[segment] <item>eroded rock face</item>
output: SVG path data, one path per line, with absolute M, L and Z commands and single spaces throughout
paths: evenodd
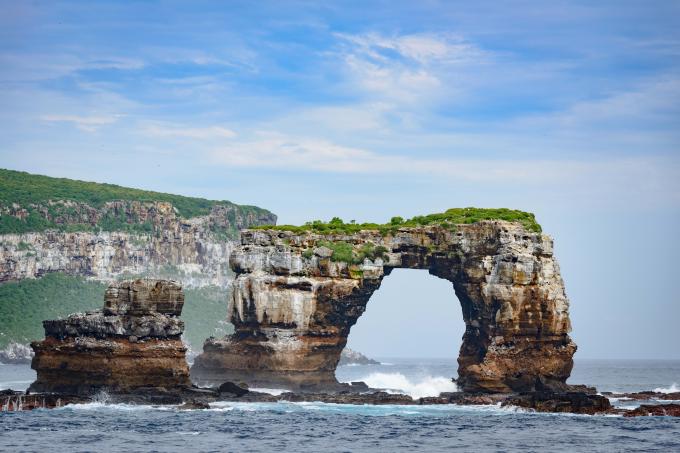
M 237 275 L 228 308 L 228 315 L 235 328 L 234 334 L 224 338 L 207 340 L 192 369 L 192 378 L 199 383 L 217 385 L 225 381 L 242 381 L 254 386 L 275 385 L 299 388 L 336 385 L 334 373 L 351 328 L 364 311 L 373 292 L 379 288 L 383 277 L 396 268 L 426 269 L 433 275 L 450 281 L 461 306 L 466 328 L 459 357 L 459 385 L 464 391 L 505 392 L 547 389 L 564 390 L 573 364 L 572 357 L 577 347 L 567 334 L 570 330 L 569 307 L 558 265 L 552 253 L 552 239 L 546 235 L 526 231 L 521 225 L 502 221 L 485 221 L 474 224 L 457 226 L 452 230 L 439 226 L 404 228 L 384 237 L 378 231 L 364 231 L 351 235 L 324 235 L 271 230 L 242 231 L 242 244 L 231 253 L 230 264 Z M 349 243 L 354 251 L 369 250 L 362 263 L 341 262 L 329 243 Z
M 184 296 L 180 285 L 173 281 L 140 279 L 111 284 L 106 292 L 104 309 L 98 311 L 74 314 L 65 319 L 44 321 L 46 339 L 30 344 L 36 353 L 31 366 L 37 373 L 37 378 L 30 388 L 30 392 L 49 392 L 77 395 L 87 395 L 102 390 L 113 392 L 125 392 L 140 388 L 153 388 L 176 389 L 190 386 L 188 366 L 185 357 L 186 349 L 180 338 L 184 328 L 183 322 L 177 317 L 181 314 L 184 301 Z
M 94 231 L 67 232 L 55 230 L 17 234 L 0 234 L 0 283 L 40 277 L 47 273 L 54 272 L 90 277 L 108 283 L 123 275 L 175 275 L 187 285 L 194 286 L 216 285 L 225 287 L 231 279 L 228 262 L 233 243 L 231 239 L 215 233 L 233 231 L 238 236 L 238 229 L 263 224 L 275 224 L 276 216 L 266 211 L 244 211 L 235 206 L 214 205 L 208 215 L 186 219 L 179 216 L 173 205 L 167 202 L 114 201 L 97 208 L 70 201 L 57 200 L 46 205 L 28 206 L 37 210 L 44 219 L 62 226 L 89 227 Z M 145 225 L 149 232 L 97 231 L 97 222 L 112 216 L 126 226 Z M 29 215 L 26 207 L 16 205 L 7 206 L 0 203 L 0 215 L 21 219 Z M 49 212 L 55 209 L 61 214 L 56 217 Z

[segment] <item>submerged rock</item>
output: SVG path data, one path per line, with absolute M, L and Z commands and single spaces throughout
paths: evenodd
M 180 410 L 195 410 L 210 409 L 210 405 L 208 403 L 199 401 L 188 401 L 190 402 L 186 402 L 177 408 Z
M 628 411 L 624 413 L 624 417 L 648 416 L 669 416 L 680 417 L 680 404 L 662 404 L 658 405 L 642 405 L 635 409 Z
M 602 394 L 608 397 L 623 399 L 627 399 L 639 401 L 654 400 L 680 400 L 680 392 L 675 392 L 665 393 L 653 391 L 644 391 L 642 392 L 623 393 L 607 392 L 603 392 Z
M 174 281 L 138 279 L 111 284 L 106 292 L 104 309 L 96 312 L 74 314 L 65 319 L 44 321 L 46 339 L 30 344 L 36 353 L 31 366 L 37 373 L 37 379 L 30 387 L 30 392 L 48 392 L 79 395 L 90 395 L 102 390 L 114 393 L 123 393 L 135 389 L 151 388 L 155 391 L 190 387 L 188 366 L 185 357 L 186 348 L 180 339 L 184 326 L 179 317 L 185 300 L 180 285 Z

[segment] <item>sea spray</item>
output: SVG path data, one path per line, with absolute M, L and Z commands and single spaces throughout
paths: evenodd
M 654 392 L 667 394 L 672 393 L 680 392 L 680 387 L 678 387 L 677 383 L 673 383 L 670 387 L 662 388 L 663 387 L 658 387 L 654 389 Z
M 401 373 L 387 373 L 375 372 L 358 380 L 364 381 L 369 387 L 385 389 L 389 391 L 406 393 L 414 398 L 418 398 L 428 396 L 437 396 L 443 392 L 454 392 L 458 390 L 456 384 L 449 378 L 438 376 L 426 376 L 417 382 L 411 380 Z

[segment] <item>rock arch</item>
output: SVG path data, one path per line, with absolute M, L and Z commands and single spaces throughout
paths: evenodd
M 466 328 L 459 356 L 459 386 L 466 391 L 499 392 L 528 391 L 543 388 L 562 389 L 571 371 L 576 347 L 570 337 L 569 306 L 549 235 L 527 231 L 521 224 L 502 221 L 483 221 L 451 228 L 438 225 L 400 228 L 385 235 L 376 230 L 365 230 L 352 234 L 323 234 L 275 230 L 246 230 L 242 232 L 242 244 L 231 254 L 230 265 L 237 274 L 228 306 L 228 315 L 235 328 L 234 334 L 221 339 L 209 339 L 191 370 L 192 379 L 201 384 L 215 385 L 227 381 L 241 381 L 257 386 L 283 386 L 297 388 L 331 387 L 337 384 L 334 373 L 351 328 L 364 311 L 367 303 L 385 276 L 395 268 L 427 269 L 429 273 L 450 281 L 461 304 Z M 363 252 L 364 262 L 352 263 L 347 249 Z

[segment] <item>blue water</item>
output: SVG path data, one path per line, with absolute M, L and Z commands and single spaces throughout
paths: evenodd
M 211 410 L 180 411 L 173 407 L 130 406 L 95 403 L 52 410 L 0 413 L 0 450 L 5 451 L 220 451 L 408 451 L 416 449 L 426 451 L 460 450 L 489 451 L 680 451 L 680 418 L 557 415 L 532 413 L 493 406 L 471 407 L 449 406 L 358 406 L 315 403 L 217 403 Z M 577 361 L 571 382 L 597 385 L 600 391 L 635 391 L 659 388 L 670 389 L 680 384 L 680 361 L 582 361 Z M 439 386 L 451 385 L 447 378 L 455 374 L 455 360 L 430 360 L 386 359 L 389 365 L 340 367 L 337 374 L 340 380 L 374 380 L 408 387 L 401 389 L 414 393 L 440 390 Z M 33 378 L 32 370 L 25 366 L 0 365 L 0 388 L 26 386 Z

